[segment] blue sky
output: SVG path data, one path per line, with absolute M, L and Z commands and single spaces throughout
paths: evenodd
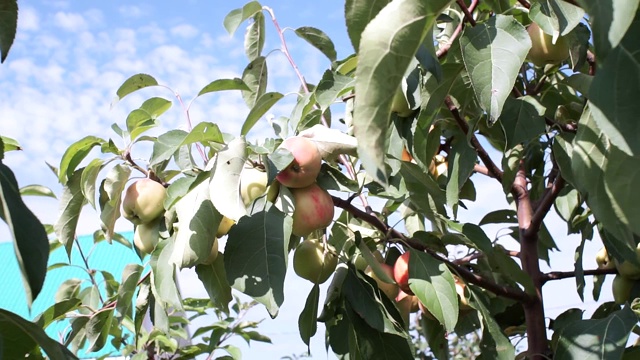
M 0 88 L 5 89 L 0 101 L 0 134 L 19 140 L 25 151 L 7 153 L 5 162 L 15 171 L 20 186 L 36 183 L 48 186 L 60 195 L 61 189 L 45 162 L 57 165 L 66 147 L 86 135 L 117 138 L 109 127 L 114 122 L 123 125 L 128 113 L 152 95 L 176 100 L 167 89 L 146 89 L 130 96 L 111 107 L 116 90 L 126 78 L 140 72 L 151 74 L 161 83 L 170 87 L 188 102 L 203 86 L 216 79 L 239 77 L 248 62 L 243 50 L 244 23 L 232 38 L 222 27 L 223 18 L 230 10 L 243 6 L 245 1 L 49 1 L 19 1 L 21 8 L 17 38 L 5 63 L 0 66 Z M 249 349 L 242 341 L 235 343 L 242 348 L 245 358 L 278 359 L 283 356 L 303 353 L 306 349 L 297 333 L 297 319 L 311 286 L 289 270 L 285 290 L 286 300 L 278 318 L 271 321 L 264 309 L 256 308 L 251 315 L 253 319 L 266 318 L 259 329 L 274 339 L 274 345 L 253 344 Z M 334 41 L 339 59 L 348 56 L 353 51 L 346 35 L 342 1 L 305 1 L 280 0 L 262 3 L 273 8 L 281 27 L 313 26 L 324 30 Z M 209 121 L 217 123 L 223 131 L 237 135 L 248 110 L 238 93 L 207 94 L 196 100 L 191 108 L 192 122 Z M 328 59 L 288 30 L 285 37 L 294 60 L 309 83 L 316 83 L 329 64 Z M 490 179 L 477 178 L 478 200 L 470 210 L 461 212 L 462 221 L 478 221 L 486 211 L 508 207 L 502 198 L 498 201 L 493 194 L 503 192 Z M 270 90 L 288 94 L 298 91 L 299 83 L 285 57 L 275 50 L 268 57 Z M 555 316 L 565 306 L 582 306 L 575 292 L 572 279 L 551 282 L 543 289 L 553 300 L 547 302 L 548 316 Z M 553 257 L 552 264 L 559 270 L 573 270 L 573 252 L 579 241 L 576 237 L 565 237 L 566 227 L 552 218 L 547 224 L 564 254 Z M 28 198 L 28 204 L 45 223 L 54 223 L 58 211 L 56 199 Z M 162 125 L 151 133 L 157 135 L 169 129 L 185 127 L 185 118 L 175 100 L 172 109 L 160 118 Z M 180 276 L 186 296 L 207 296 L 192 271 L 186 270 Z M 88 207 L 82 213 L 78 230 L 80 234 L 93 232 L 99 226 L 97 214 Z M 324 331 L 321 326 L 311 345 L 314 358 L 325 359 Z M 281 46 L 272 23 L 267 16 L 267 38 L 264 54 Z M 289 95 L 288 99 L 269 111 L 274 116 L 289 116 L 294 96 Z M 274 136 L 265 119 L 250 134 L 254 139 Z M 600 241 L 587 243 L 587 253 L 592 254 L 601 247 Z M 122 220 L 115 225 L 119 231 L 132 230 L 132 224 Z M 498 227 L 485 227 L 491 239 L 505 230 Z M 587 278 L 586 300 L 591 308 L 591 278 Z M 0 227 L 0 239 L 9 240 L 9 234 L 4 222 Z M 596 267 L 592 255 L 585 258 L 585 268 Z M 603 299 L 612 298 L 605 284 Z M 137 157 L 149 157 L 143 147 Z M 334 118 L 339 117 L 341 109 L 336 107 Z M 515 248 L 514 242 L 506 242 L 507 247 Z

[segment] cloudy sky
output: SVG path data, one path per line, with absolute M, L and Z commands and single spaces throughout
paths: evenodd
M 189 103 L 202 87 L 216 79 L 239 77 L 247 63 L 243 48 L 244 23 L 232 38 L 222 27 L 224 16 L 231 10 L 242 6 L 244 1 L 117 1 L 104 2 L 35 0 L 21 3 L 17 38 L 5 63 L 0 66 L 0 86 L 5 92 L 0 99 L 0 134 L 19 140 L 25 151 L 7 153 L 5 161 L 14 171 L 20 185 L 43 184 L 60 194 L 61 188 L 46 163 L 57 166 L 66 147 L 88 134 L 112 139 L 121 146 L 123 141 L 109 128 L 114 122 L 123 127 L 128 113 L 149 97 L 160 96 L 173 101 L 173 108 L 160 118 L 162 126 L 151 133 L 156 135 L 173 128 L 186 128 L 186 120 L 173 92 Z M 259 328 L 273 338 L 275 346 L 256 344 L 249 348 L 242 342 L 237 342 L 247 358 L 273 358 L 302 353 L 307 349 L 297 334 L 297 319 L 311 286 L 290 271 L 287 276 L 286 301 L 277 320 L 270 320 L 265 310 L 256 308 L 251 315 L 254 319 L 267 318 Z M 353 52 L 346 35 L 341 1 L 307 1 L 279 0 L 264 4 L 272 7 L 282 27 L 314 26 L 323 30 L 333 39 L 340 59 Z M 238 93 L 209 94 L 195 100 L 190 111 L 192 122 L 207 121 L 217 123 L 224 132 L 238 134 L 248 110 Z M 291 30 L 284 33 L 290 50 L 308 83 L 316 83 L 330 63 L 323 55 L 296 37 Z M 297 78 L 282 53 L 274 51 L 268 55 L 270 90 L 292 95 L 299 87 Z M 478 221 L 486 211 L 507 207 L 506 203 L 496 201 L 494 194 L 501 191 L 491 180 L 478 178 L 478 205 L 461 214 L 462 221 Z M 572 290 L 573 279 L 553 282 L 544 288 L 553 301 L 547 301 L 548 316 L 554 316 L 566 306 L 582 306 L 579 299 Z M 547 223 L 558 244 L 566 254 L 552 258 L 552 265 L 561 270 L 573 270 L 573 252 L 580 239 L 565 236 L 566 228 L 556 220 Z M 141 72 L 149 74 L 171 89 L 161 88 L 145 89 L 111 106 L 117 89 L 126 78 Z M 28 204 L 44 223 L 54 223 L 58 213 L 57 200 L 45 198 L 27 198 Z M 92 233 L 98 226 L 98 215 L 88 206 L 81 216 L 78 233 Z M 190 271 L 182 273 L 182 283 L 187 296 L 207 296 Z M 324 331 L 321 327 L 311 345 L 314 358 L 325 359 Z M 280 43 L 272 23 L 268 19 L 265 52 L 279 49 Z M 289 116 L 294 96 L 290 95 L 270 112 L 275 116 Z M 250 134 L 253 139 L 274 135 L 264 118 Z M 0 226 L 0 241 L 10 240 L 7 228 L 3 222 Z M 587 278 L 586 303 L 592 308 L 590 278 Z M 117 230 L 128 231 L 133 228 L 127 221 L 118 221 Z M 596 241 L 587 244 L 587 251 L 592 254 L 602 245 Z M 488 236 L 495 237 L 502 229 L 487 227 Z M 148 158 L 147 149 L 141 148 L 134 158 Z M 587 256 L 585 268 L 593 268 L 595 263 L 592 256 Z M 604 298 L 612 297 L 604 290 Z

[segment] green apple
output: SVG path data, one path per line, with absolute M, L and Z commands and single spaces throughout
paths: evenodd
M 218 239 L 216 238 L 213 243 L 212 246 L 209 256 L 203 261 L 202 260 L 202 264 L 207 265 L 209 265 L 213 263 L 217 257 L 219 252 L 218 247 Z
M 313 239 L 308 239 L 301 242 L 295 249 L 293 259 L 293 267 L 296 274 L 301 277 L 314 283 L 320 284 L 325 282 L 335 270 L 337 265 L 338 259 L 333 248 L 329 247 L 325 253 L 323 242 Z
M 123 216 L 130 221 L 137 225 L 149 223 L 161 216 L 164 211 L 164 204 L 167 194 L 165 187 L 162 184 L 147 178 L 136 181 L 127 188 L 123 201 Z
M 379 289 L 390 299 L 394 299 L 398 296 L 399 289 L 398 285 L 394 283 L 388 283 L 384 281 L 378 277 L 369 265 L 365 271 L 365 274 L 369 276 L 376 281 Z M 393 267 L 384 263 L 379 263 L 385 273 L 393 280 L 394 272 Z
M 625 260 L 622 262 L 620 262 L 616 259 L 614 259 L 614 263 L 617 270 L 619 274 L 624 276 L 630 279 L 636 280 L 640 279 L 640 267 L 633 263 L 629 261 Z M 640 263 L 640 244 L 637 244 L 635 249 L 636 257 Z
M 611 269 L 615 268 L 615 264 L 614 261 L 611 261 L 608 255 L 608 253 L 605 247 L 602 247 L 598 252 L 595 259 L 599 269 Z
M 290 188 L 303 188 L 315 183 L 317 177 L 320 171 L 322 158 L 317 146 L 311 139 L 299 136 L 286 139 L 280 147 L 286 149 L 292 153 L 294 159 L 290 165 L 278 173 L 276 178 L 281 184 Z
M 411 109 L 403 91 L 402 86 L 399 86 L 397 91 L 396 91 L 392 100 L 391 111 L 395 113 L 400 117 L 406 117 L 410 116 L 413 112 Z
M 614 277 L 612 284 L 612 290 L 614 301 L 618 304 L 623 304 L 630 300 L 631 292 L 634 286 L 635 281 L 619 274 Z
M 432 160 L 432 161 L 429 166 L 429 171 L 436 179 L 442 175 L 447 175 L 448 169 L 448 164 L 447 160 L 444 156 L 440 155 L 435 155 Z
M 291 192 L 293 196 L 295 208 L 293 214 L 293 220 L 292 233 L 297 236 L 306 237 L 312 232 L 319 229 L 325 228 L 331 224 L 334 214 L 334 207 L 332 198 L 326 190 L 315 184 L 302 188 L 292 188 Z
M 528 26 L 527 30 L 532 42 L 532 46 L 528 53 L 527 57 L 535 66 L 543 66 L 547 64 L 557 64 L 563 61 L 569 57 L 569 48 L 563 36 L 558 38 L 555 44 L 552 41 L 552 36 L 545 33 L 536 23 L 532 23 Z
M 363 271 L 367 268 L 368 264 L 366 260 L 362 254 L 358 254 L 355 259 L 354 262 L 356 269 Z M 375 259 L 379 262 L 383 262 L 383 257 L 380 251 L 376 250 L 372 252 L 372 253 Z
M 224 215 L 218 227 L 216 235 L 217 238 L 227 235 L 231 228 L 235 223 L 232 219 L 230 219 L 225 216 Z
M 244 168 L 240 177 L 240 190 L 241 196 L 245 205 L 248 205 L 266 192 L 268 179 L 267 173 L 254 167 Z
M 136 226 L 134 233 L 134 244 L 139 251 L 147 254 L 152 252 L 155 248 L 159 240 L 159 235 L 161 219 L 157 219 L 149 223 L 142 223 Z

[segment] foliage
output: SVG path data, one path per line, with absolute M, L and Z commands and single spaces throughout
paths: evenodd
M 215 123 L 200 122 L 186 130 L 173 129 L 156 137 L 146 134 L 173 104 L 169 99 L 153 97 L 112 126 L 114 138 L 85 137 L 70 145 L 55 172 L 65 191 L 60 197 L 62 214 L 54 229 L 58 240 L 72 254 L 79 211 L 88 203 L 100 214 L 103 235 L 108 241 L 119 240 L 114 230 L 127 180 L 140 172 L 168 188 L 156 249 L 150 253 L 148 275 L 135 265 L 124 270 L 130 277 L 119 283 L 111 278 L 103 292 L 64 283 L 55 319 L 80 309 L 79 302 L 91 302 L 90 311 L 74 319 L 68 343 L 87 341 L 91 349 L 100 349 L 108 339 L 124 339 L 124 328 L 137 336 L 123 348 L 142 359 L 150 349 L 186 357 L 213 352 L 230 333 L 255 341 L 268 341 L 228 315 L 235 290 L 250 296 L 276 318 L 283 300 L 288 255 L 301 240 L 290 233 L 295 206 L 290 190 L 274 181 L 277 173 L 292 164 L 292 154 L 277 147 L 289 133 L 309 137 L 317 144 L 325 161 L 316 182 L 331 193 L 339 212 L 327 232 L 322 228 L 310 236 L 330 243 L 340 261 L 322 305 L 317 284 L 310 293 L 298 323 L 302 340 L 308 345 L 319 321 L 325 322 L 327 345 L 339 358 L 411 359 L 426 352 L 419 339 L 425 338 L 434 358 L 451 358 L 447 334 L 462 340 L 479 333 L 477 348 L 482 358 L 512 359 L 517 355 L 513 342 L 526 335 L 528 349 L 517 356 L 535 359 L 593 357 L 615 359 L 638 352 L 637 345 L 625 348 L 630 334 L 638 325 L 636 287 L 624 307 L 606 302 L 587 320 L 580 310 L 569 309 L 551 322 L 552 338 L 548 339 L 541 288 L 548 281 L 575 276 L 577 292 L 583 297 L 585 276 L 597 276 L 594 297 L 598 298 L 604 275 L 617 273 L 617 268 L 583 270 L 583 244 L 599 234 L 609 254 L 619 263 L 640 264 L 635 248 L 640 241 L 639 194 L 633 190 L 640 185 L 638 127 L 640 104 L 632 97 L 640 91 L 640 1 L 550 1 L 345 0 L 346 32 L 356 53 L 339 60 L 332 41 L 322 30 L 304 26 L 293 31 L 332 62 L 317 85 L 303 82 L 291 115 L 272 122 L 274 136 L 251 143 L 245 138 L 269 110 L 285 96 L 277 91 L 267 92 L 268 72 L 264 44 L 267 16 L 283 36 L 273 10 L 254 1 L 228 14 L 223 23 L 231 34 L 249 20 L 244 43 L 248 63 L 240 78 L 214 80 L 194 98 L 221 91 L 240 91 L 249 110 L 240 134 L 224 134 Z M 33 216 L 24 211 L 16 182 L 8 168 L 2 164 L 2 218 L 11 224 L 27 290 L 36 297 L 44 272 L 42 255 L 46 242 L 25 250 L 29 236 L 19 230 L 35 228 Z M 405 310 L 379 290 L 378 283 L 354 265 L 360 256 L 378 277 L 390 281 L 372 254 L 377 249 L 389 265 L 404 251 L 410 251 L 409 282 L 423 309 L 417 316 L 421 325 L 411 334 Z M 581 234 L 582 242 L 576 245 L 575 271 L 542 273 L 539 266 L 557 248 L 543 221 L 553 208 L 567 224 L 568 233 Z M 559 63 L 537 67 L 526 59 L 532 44 L 525 27 L 534 20 L 549 35 L 566 37 L 570 57 Z M 483 175 L 498 180 L 511 207 L 486 214 L 478 224 L 459 222 L 458 211 L 475 206 L 477 179 Z M 243 170 L 247 166 L 266 170 L 270 188 L 246 207 L 239 191 Z M 176 270 L 194 266 L 211 299 L 181 299 L 175 280 Z M 178 349 L 178 338 L 184 338 L 184 325 L 211 307 L 221 322 L 195 331 L 208 342 Z M 163 86 L 151 74 L 136 74 L 115 91 L 119 100 L 146 87 Z M 521 249 L 509 250 L 487 236 L 483 224 L 506 224 Z M 204 266 L 223 216 L 236 222 L 226 237 L 226 246 L 212 264 Z M 36 342 L 49 356 L 50 342 L 34 329 L 19 340 L 28 353 Z M 391 112 L 393 97 L 400 90 L 411 111 L 408 117 Z M 153 144 L 146 164 L 135 162 L 141 143 Z M 0 29 L 3 58 L 13 37 L 10 29 Z M 150 310 L 155 330 L 144 332 L 140 318 Z M 390 216 L 402 217 L 402 231 L 387 225 Z M 18 148 L 15 141 L 3 138 L 4 151 Z M 368 200 L 381 199 L 385 206 L 375 210 Z M 100 148 L 100 157 L 87 158 L 93 148 Z M 281 50 L 294 65 L 283 38 Z M 238 349 L 225 348 L 231 357 L 239 358 Z M 452 247 L 464 248 L 464 256 L 456 256 Z M 346 113 L 337 125 L 336 110 Z M 232 308 L 236 313 L 244 310 L 236 301 Z M 459 294 L 456 280 L 466 285 Z M 188 119 L 189 106 L 180 109 Z M 41 230 L 36 238 L 47 240 Z M 354 205 L 359 200 L 366 211 Z

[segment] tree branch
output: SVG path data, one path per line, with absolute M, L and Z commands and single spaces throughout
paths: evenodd
M 468 8 L 464 2 L 464 0 L 456 0 L 457 3 L 463 12 L 465 16 L 465 20 L 472 26 L 476 26 L 476 22 L 474 18 L 473 19 L 472 11 Z
M 502 170 L 495 164 L 475 135 L 471 134 L 470 142 L 487 168 L 489 173 L 493 177 L 502 183 L 503 174 Z M 468 135 L 470 130 L 466 121 L 459 112 L 459 111 L 449 96 L 447 96 L 444 101 L 446 105 L 454 117 L 458 125 L 464 133 L 466 135 Z
M 537 234 L 544 219 L 548 213 L 555 200 L 563 188 L 564 188 L 565 182 L 562 176 L 558 176 L 553 183 L 551 187 L 545 193 L 534 213 L 528 228 L 527 227 L 525 236 L 532 236 L 535 234 Z
M 547 281 L 558 280 L 575 277 L 576 276 L 575 271 L 564 271 L 566 272 L 558 271 L 555 271 L 543 274 L 542 275 L 541 279 L 543 284 L 547 282 Z M 619 274 L 616 268 L 611 269 L 599 269 L 585 270 L 583 275 L 592 276 L 598 275 Z
M 355 217 L 370 224 L 388 236 L 387 240 L 396 243 L 402 243 L 414 249 L 425 252 L 445 264 L 462 278 L 468 282 L 479 286 L 492 292 L 497 295 L 525 303 L 530 303 L 534 301 L 533 297 L 520 289 L 501 285 L 472 272 L 464 266 L 461 266 L 425 246 L 422 242 L 406 236 L 395 229 L 387 225 L 374 215 L 359 209 L 349 202 L 338 197 L 332 196 L 333 202 L 335 206 L 343 209 Z
M 462 31 L 464 27 L 465 22 L 463 20 L 456 28 L 449 39 L 446 43 L 442 44 L 436 52 L 436 58 L 440 58 L 446 55 L 454 42 Z M 470 6 L 466 7 L 468 13 L 471 14 L 479 4 L 479 0 L 471 0 Z

